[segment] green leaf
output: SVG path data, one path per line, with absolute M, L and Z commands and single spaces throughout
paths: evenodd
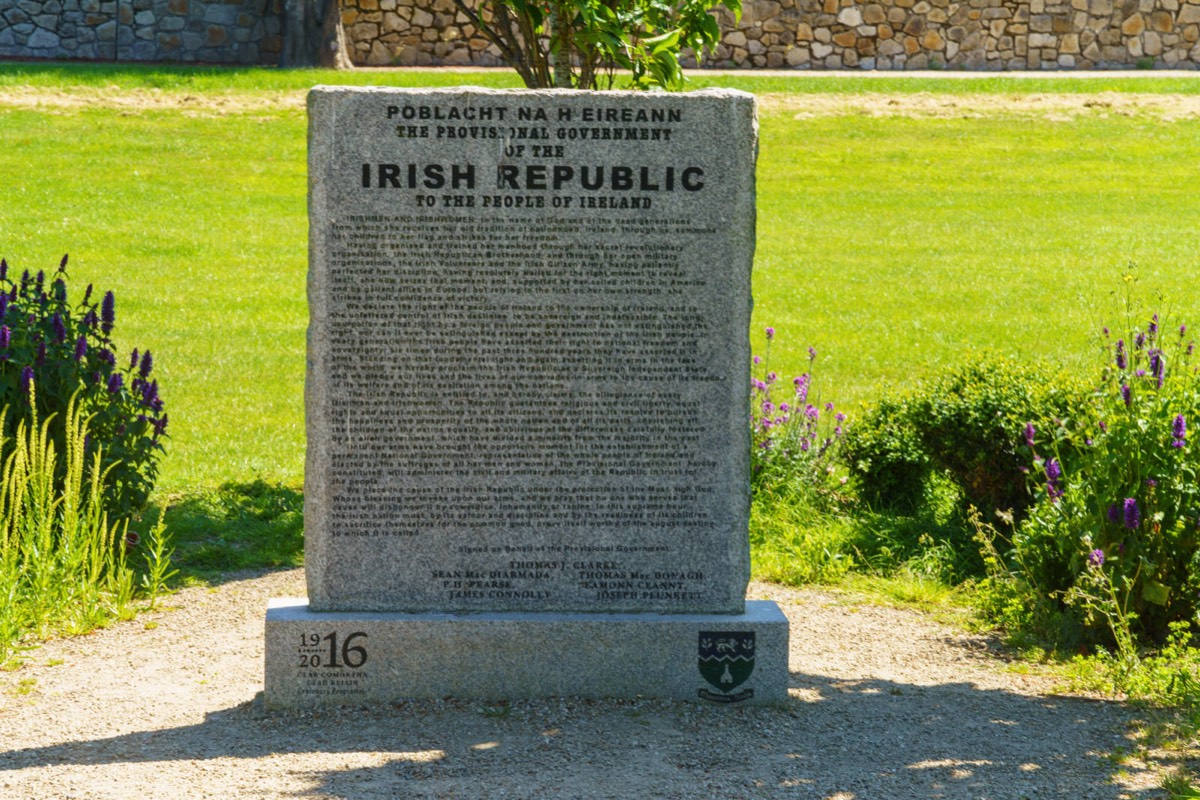
M 1154 581 L 1148 581 L 1143 588 L 1142 595 L 1145 600 L 1150 603 L 1161 606 L 1165 606 L 1169 600 L 1170 588 L 1160 582 Z

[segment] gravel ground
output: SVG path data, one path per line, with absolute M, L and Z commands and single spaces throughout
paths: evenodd
M 749 597 L 776 599 L 791 621 L 791 690 L 786 709 L 712 707 L 670 702 L 548 700 L 503 705 L 450 701 L 266 715 L 261 706 L 264 613 L 267 597 L 303 595 L 302 570 L 235 577 L 217 588 L 190 588 L 168 599 L 173 607 L 84 637 L 50 643 L 28 654 L 26 667 L 0 676 L 0 798 L 651 798 L 1072 798 L 1160 797 L 1151 767 L 1117 766 L 1101 756 L 1124 744 L 1133 713 L 1117 703 L 1050 695 L 1047 680 L 1010 671 L 985 640 L 962 635 L 915 612 L 857 604 L 843 595 L 752 583 Z

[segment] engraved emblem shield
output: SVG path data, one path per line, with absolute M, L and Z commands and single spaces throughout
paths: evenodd
M 698 662 L 699 671 L 707 682 L 722 693 L 728 693 L 746 681 L 753 671 L 755 662 L 755 632 L 705 632 L 699 633 Z

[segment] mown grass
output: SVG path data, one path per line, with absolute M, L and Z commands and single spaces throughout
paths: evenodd
M 809 344 L 820 350 L 816 379 L 821 396 L 846 408 L 980 348 L 1080 363 L 1131 262 L 1147 292 L 1163 291 L 1181 316 L 1200 317 L 1193 220 L 1200 217 L 1200 198 L 1190 178 L 1200 155 L 1200 119 L 1167 121 L 1147 111 L 1123 116 L 1092 109 L 1065 116 L 1015 102 L 971 105 L 971 97 L 993 98 L 1022 92 L 1196 94 L 1200 81 L 1186 78 L 1092 79 L 985 79 L 719 76 L 701 73 L 694 82 L 831 102 L 802 114 L 776 96 L 762 111 L 755 331 L 770 323 L 779 330 L 772 364 L 785 375 L 803 370 Z M 159 496 L 177 500 L 172 515 L 228 527 L 227 512 L 193 499 L 250 492 L 234 503 L 254 503 L 250 485 L 295 493 L 302 480 L 306 239 L 304 90 L 315 83 L 517 86 L 510 72 L 338 72 L 95 65 L 0 64 L 0 92 L 24 99 L 0 101 L 0 252 L 17 269 L 49 268 L 70 251 L 76 292 L 89 280 L 117 292 L 119 344 L 153 349 L 173 425 Z M 959 116 L 868 116 L 837 108 L 836 99 L 865 93 L 901 96 L 954 94 L 964 105 Z M 198 566 L 246 562 L 242 555 L 217 557 L 197 544 Z M 139 94 L 145 102 L 114 104 L 111 96 Z
M 446 69 L 370 69 L 346 71 L 207 66 L 201 67 L 154 64 L 62 63 L 30 62 L 0 64 L 0 87 L 25 85 L 44 88 L 121 86 L 127 88 L 221 92 L 300 91 L 316 84 L 347 85 L 447 86 L 476 85 L 491 88 L 519 88 L 524 86 L 514 72 L 506 68 L 466 70 Z M 984 93 L 1042 93 L 1087 94 L 1098 92 L 1200 94 L 1200 80 L 1176 74 L 1167 77 L 1151 75 L 1113 77 L 1100 73 L 1072 77 L 1049 73 L 1037 76 L 973 75 L 960 77 L 891 75 L 859 76 L 849 73 L 795 73 L 784 77 L 753 72 L 689 70 L 689 89 L 720 87 L 756 92 L 778 92 L 804 94 L 857 94 L 881 91 L 900 94 L 930 93 L 960 95 Z

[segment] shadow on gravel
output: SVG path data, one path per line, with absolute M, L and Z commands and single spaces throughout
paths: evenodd
M 492 704 L 453 701 L 404 703 L 389 707 L 265 714 L 258 699 L 215 713 L 196 725 L 0 753 L 0 772 L 45 765 L 114 765 L 120 763 L 223 760 L 222 769 L 279 787 L 282 775 L 297 783 L 285 796 L 333 798 L 419 797 L 824 798 L 847 800 L 1069 798 L 1073 800 L 1161 797 L 1157 790 L 1121 788 L 1112 782 L 1119 766 L 1102 756 L 1123 744 L 1129 712 L 1120 705 L 1072 698 L 1031 697 L 959 684 L 920 686 L 878 680 L 844 681 L 793 672 L 791 699 L 784 708 L 715 707 L 668 702 L 562 700 Z

